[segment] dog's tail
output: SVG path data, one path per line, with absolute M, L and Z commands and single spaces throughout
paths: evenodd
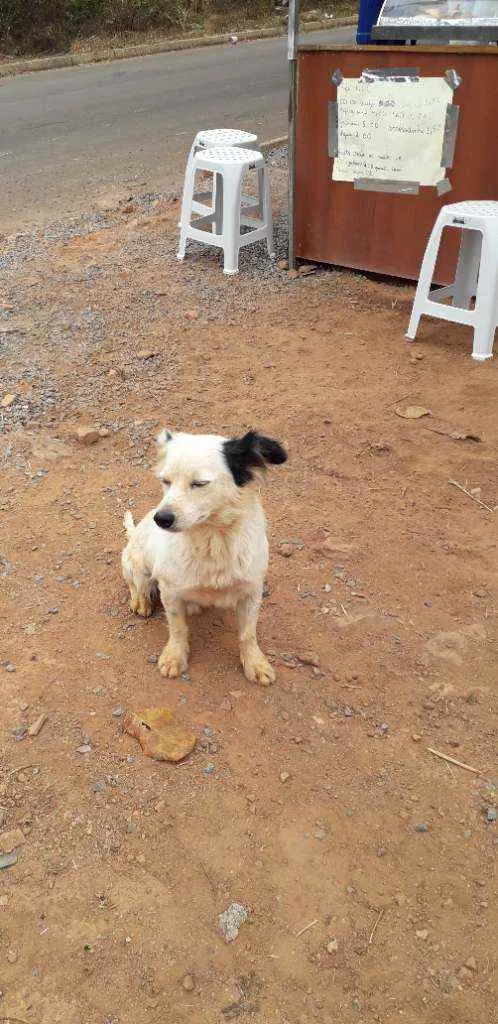
M 124 527 L 128 540 L 130 540 L 135 530 L 135 526 L 132 514 L 130 511 L 126 511 L 124 517 Z

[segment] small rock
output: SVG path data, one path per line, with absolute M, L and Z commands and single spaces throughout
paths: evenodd
M 202 770 L 203 775 L 207 776 L 215 772 L 215 765 L 212 763 L 208 763 Z
M 27 734 L 28 728 L 25 724 L 15 727 L 12 733 L 13 736 L 16 741 L 20 741 L 24 740 Z
M 98 433 L 100 438 L 105 438 L 110 436 L 111 431 L 106 428 L 103 427 L 99 428 Z
M 106 784 L 104 780 L 100 780 L 93 783 L 92 787 L 92 791 L 95 793 L 100 793 L 104 792 L 106 788 Z
M 29 726 L 28 731 L 28 736 L 31 738 L 37 737 L 40 732 L 48 717 L 47 713 L 44 712 Z
M 3 894 L 1 895 L 0 896 L 0 906 L 1 908 L 5 908 L 8 904 L 8 900 L 9 898 L 7 894 Z
M 76 748 L 76 752 L 80 754 L 86 754 L 91 752 L 92 748 L 90 744 L 86 743 Z
M 185 991 L 190 992 L 195 989 L 195 982 L 193 976 L 190 974 L 186 974 L 182 980 L 182 986 Z
M 121 717 L 124 713 L 124 710 L 120 705 L 112 710 L 112 716 L 117 718 Z
M 7 958 L 8 963 L 12 964 L 16 963 L 18 959 L 18 955 L 17 951 L 10 949 L 9 949 L 6 955 L 6 960 Z
M 292 279 L 293 280 L 297 279 L 299 277 L 299 273 L 297 269 L 289 269 L 287 274 L 288 278 Z
M 137 822 L 132 820 L 127 823 L 127 832 L 130 834 L 135 834 L 138 830 L 138 824 Z
M 283 271 L 285 271 L 289 269 L 289 265 L 287 260 L 283 259 L 277 261 L 276 265 L 278 270 Z
M 429 932 L 426 928 L 421 930 L 417 930 L 416 933 L 416 937 L 424 941 L 428 938 Z
M 497 820 L 497 810 L 494 806 L 487 807 L 486 816 L 486 823 L 495 823 Z
M 472 592 L 475 597 L 482 599 L 483 599 L 489 596 L 488 595 L 487 591 L 483 588 L 478 588 L 480 589 L 477 589 Z
M 472 956 L 470 956 L 465 962 L 464 966 L 470 970 L 471 971 L 477 971 L 477 964 L 476 959 Z
M 315 273 L 316 267 L 309 264 L 299 266 L 298 272 L 300 277 L 304 276 L 308 276 Z
M 182 681 L 186 682 L 190 682 L 191 680 L 191 678 L 188 672 L 183 672 L 181 675 L 181 677 Z
M 281 771 L 279 775 L 279 780 L 280 778 L 281 783 L 286 783 L 290 778 L 291 777 L 289 772 L 285 771 Z
M 277 550 L 281 556 L 286 558 L 291 557 L 294 553 L 294 547 L 290 544 L 285 542 L 280 544 Z
M 153 665 L 157 664 L 158 660 L 158 655 L 156 654 L 152 654 L 148 656 L 147 660 L 149 664 L 153 664 Z
M 305 665 L 309 665 L 317 667 L 320 665 L 320 659 L 317 653 L 311 650 L 301 652 L 296 655 L 298 659 L 301 663 Z
M 328 836 L 328 835 L 327 831 L 323 828 L 319 828 L 313 831 L 313 837 L 318 840 L 321 841 L 325 840 Z
M 329 940 L 329 941 L 326 946 L 326 950 L 328 954 L 332 954 L 338 950 L 338 939 L 336 938 Z
M 7 819 L 7 808 L 5 807 L 0 807 L 0 827 L 3 827 Z
M 82 445 L 89 446 L 97 443 L 100 438 L 100 434 L 98 428 L 87 426 L 78 426 L 76 433 L 76 438 Z
M 338 538 L 329 536 L 324 539 L 319 548 L 324 553 L 342 554 L 346 555 L 351 554 L 356 550 L 356 545 Z
M 49 614 L 54 615 L 58 615 L 59 613 L 59 608 L 57 607 L 53 607 L 48 610 Z
M 5 855 L 0 855 L 0 870 L 7 868 L 14 865 L 18 863 L 18 857 L 17 852 L 13 852 Z
M 428 833 L 429 831 L 429 827 L 427 823 L 425 822 L 419 822 L 421 823 L 416 823 L 414 826 L 414 831 L 418 833 Z
M 193 309 L 185 311 L 185 318 L 191 321 L 197 320 L 199 315 L 197 310 Z
M 420 734 L 415 733 L 413 734 L 412 735 L 412 739 L 414 742 L 418 742 L 421 741 L 422 737 Z
M 14 402 L 16 398 L 16 395 L 12 393 L 7 393 L 3 398 L 0 404 L 2 408 L 6 409 L 10 407 Z
M 25 837 L 20 829 L 14 829 L 1 835 L 0 836 L 0 849 L 2 853 L 10 854 L 25 843 Z
M 138 358 L 144 359 L 146 360 L 150 359 L 159 355 L 159 350 L 140 350 L 137 354 Z
M 459 968 L 458 973 L 458 977 L 463 980 L 471 980 L 473 977 L 473 972 L 464 965 Z
M 219 915 L 218 924 L 219 922 L 219 930 L 227 943 L 234 941 L 237 938 L 241 925 L 247 921 L 249 915 L 246 907 L 238 902 L 232 902 L 224 912 Z

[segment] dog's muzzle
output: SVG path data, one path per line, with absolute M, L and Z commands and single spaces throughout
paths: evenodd
M 168 530 L 173 529 L 175 522 L 175 516 L 173 512 L 167 509 L 157 511 L 154 515 L 154 521 L 161 529 Z

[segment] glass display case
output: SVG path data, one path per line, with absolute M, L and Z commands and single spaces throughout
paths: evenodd
M 498 0 L 384 0 L 377 23 L 372 32 L 373 38 L 377 40 L 428 40 L 440 42 L 448 42 L 462 40 L 478 43 L 498 41 Z

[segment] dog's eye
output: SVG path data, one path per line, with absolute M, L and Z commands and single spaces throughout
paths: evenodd
M 191 486 L 192 489 L 197 488 L 202 488 L 208 485 L 209 481 L 192 481 Z
M 167 488 L 169 488 L 171 485 L 171 481 L 168 479 L 163 478 L 162 480 L 162 484 Z

